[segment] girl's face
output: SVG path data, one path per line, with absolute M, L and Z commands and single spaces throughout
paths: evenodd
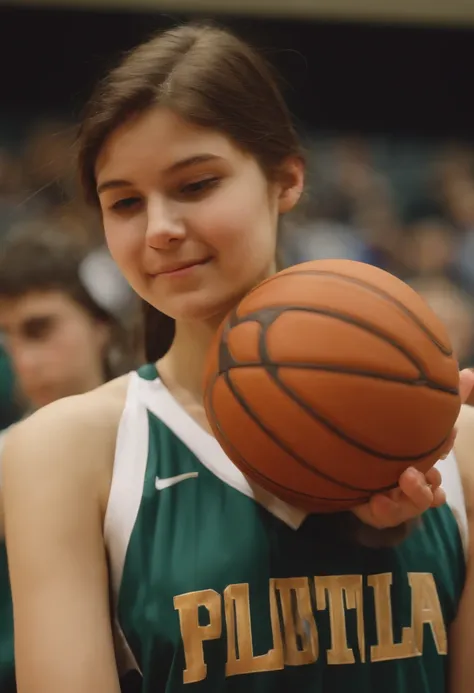
M 225 136 L 216 131 L 197 127 L 186 122 L 169 110 L 157 107 L 119 127 L 105 143 L 96 164 L 96 178 L 107 242 L 112 255 L 132 287 L 140 296 L 159 310 L 178 320 L 218 320 L 254 285 L 275 271 L 275 251 L 278 217 L 297 204 L 303 185 L 303 164 L 295 158 L 284 162 L 277 182 L 269 182 L 255 159 L 238 148 Z

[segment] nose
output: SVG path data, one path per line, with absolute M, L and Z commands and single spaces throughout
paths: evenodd
M 150 247 L 161 250 L 165 250 L 183 240 L 186 234 L 183 221 L 178 214 L 175 207 L 161 198 L 156 197 L 149 199 L 147 209 L 147 222 L 146 237 L 147 243 Z

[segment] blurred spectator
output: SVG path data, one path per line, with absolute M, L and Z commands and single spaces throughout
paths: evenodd
M 130 295 L 111 260 L 107 263 L 105 251 L 100 250 L 92 252 L 72 236 L 33 225 L 10 235 L 0 247 L 0 328 L 3 334 L 4 345 L 11 358 L 20 391 L 28 407 L 36 408 L 62 397 L 87 391 L 133 367 L 135 356 L 123 318 L 130 303 Z
M 436 183 L 435 192 L 446 217 L 451 221 L 455 228 L 462 230 L 468 230 L 474 227 L 474 159 L 472 150 L 466 145 L 450 145 L 441 154 L 435 165 L 435 179 Z
M 409 275 L 427 276 L 449 274 L 452 269 L 456 259 L 457 239 L 454 229 L 443 219 L 435 218 L 428 218 L 406 227 L 403 237 L 400 241 L 400 263 Z
M 473 346 L 474 342 L 474 300 L 453 283 L 443 277 L 432 277 L 425 279 L 418 279 L 411 282 L 411 286 L 425 299 L 432 309 L 445 324 L 451 339 L 454 352 L 462 368 L 474 364 Z

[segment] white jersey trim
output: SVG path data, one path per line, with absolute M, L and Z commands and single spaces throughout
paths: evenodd
M 253 499 L 268 511 L 293 529 L 298 529 L 306 517 L 307 513 L 284 502 L 255 484 L 251 484 L 239 469 L 232 463 L 215 438 L 198 425 L 196 421 L 184 410 L 171 394 L 159 378 L 152 381 L 142 380 L 141 387 L 141 393 L 144 403 L 148 409 L 172 431 L 177 435 L 199 460 L 201 464 L 223 482 L 245 495 Z
M 445 460 L 438 461 L 436 465 L 442 476 L 442 485 L 446 494 L 446 501 L 452 512 L 458 524 L 460 534 L 463 545 L 465 557 L 467 558 L 469 546 L 469 538 L 468 521 L 464 494 L 460 472 L 458 466 L 454 452 L 451 452 Z
M 129 377 L 125 406 L 120 421 L 118 429 L 111 487 L 104 522 L 104 538 L 110 564 L 111 582 L 113 602 L 116 655 L 120 675 L 132 669 L 140 670 L 118 622 L 117 615 L 117 604 L 126 556 L 131 534 L 136 521 L 141 502 L 148 454 L 148 440 L 149 436 L 148 415 L 146 408 L 142 403 L 139 391 L 141 379 L 134 371 Z

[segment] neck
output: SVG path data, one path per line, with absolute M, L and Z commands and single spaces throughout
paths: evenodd
M 158 363 L 159 370 L 167 386 L 172 390 L 178 390 L 187 391 L 194 401 L 201 403 L 203 396 L 202 384 L 207 353 L 211 342 L 220 323 L 220 318 L 209 322 L 177 322 L 174 340 L 170 349 L 164 357 Z
M 160 375 L 168 388 L 179 400 L 188 402 L 190 398 L 193 404 L 203 404 L 203 378 L 207 354 L 212 340 L 219 326 L 227 313 L 237 302 L 233 301 L 221 312 L 213 318 L 204 322 L 194 321 L 177 321 L 174 339 L 171 347 L 164 357 L 157 364 Z M 262 275 L 259 281 L 274 274 L 277 270 L 274 262 Z

